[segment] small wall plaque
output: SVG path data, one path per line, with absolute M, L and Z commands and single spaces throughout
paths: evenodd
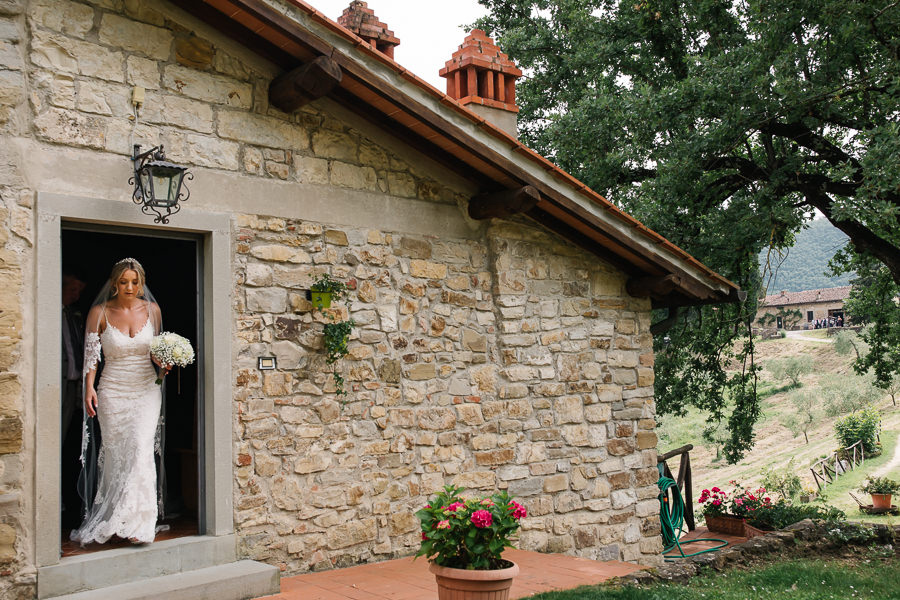
M 276 357 L 273 356 L 269 357 L 264 357 L 260 356 L 262 357 L 258 357 L 258 370 L 276 370 Z

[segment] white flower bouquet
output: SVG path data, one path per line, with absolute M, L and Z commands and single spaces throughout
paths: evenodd
M 195 359 L 195 354 L 189 340 L 177 334 L 169 332 L 162 332 L 153 338 L 150 343 L 150 354 L 154 358 L 162 365 L 175 365 L 183 367 L 193 363 Z M 162 382 L 162 376 L 155 381 L 159 386 Z

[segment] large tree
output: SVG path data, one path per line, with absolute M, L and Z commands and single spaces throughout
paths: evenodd
M 789 247 L 795 233 L 817 210 L 851 238 L 853 250 L 883 263 L 896 283 L 900 278 L 900 0 L 691 0 L 479 0 L 492 14 L 479 22 L 527 73 L 517 88 L 522 139 L 752 294 L 745 305 L 685 310 L 666 319 L 667 337 L 658 336 L 657 399 L 661 412 L 681 412 L 688 403 L 709 410 L 715 422 L 727 418 L 732 436 L 725 449 L 730 460 L 737 460 L 753 441 L 752 427 L 759 414 L 751 343 L 735 350 L 733 340 L 748 327 L 760 286 L 756 254 L 766 247 Z M 728 362 L 745 365 L 738 373 L 724 370 Z

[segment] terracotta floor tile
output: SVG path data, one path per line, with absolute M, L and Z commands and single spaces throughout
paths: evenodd
M 437 600 L 437 593 L 433 576 L 428 570 L 428 563 L 421 559 L 404 558 L 390 561 L 282 578 L 280 594 L 266 597 L 266 600 Z M 562 555 L 545 554 L 510 549 L 503 556 L 520 565 L 520 575 L 514 580 L 510 598 L 523 598 L 545 591 L 574 588 L 583 585 L 594 584 L 639 570 L 640 566 L 616 561 L 602 562 Z

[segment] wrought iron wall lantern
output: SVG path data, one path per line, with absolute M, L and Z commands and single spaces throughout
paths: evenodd
M 132 159 L 134 167 L 134 175 L 129 180 L 129 184 L 134 186 L 133 201 L 141 206 L 142 212 L 147 215 L 156 214 L 153 222 L 167 224 L 170 217 L 181 210 L 180 203 L 188 200 L 190 193 L 184 181 L 193 179 L 193 174 L 189 173 L 186 167 L 166 161 L 163 146 L 157 146 L 145 152 L 140 152 L 141 145 L 134 145 Z

